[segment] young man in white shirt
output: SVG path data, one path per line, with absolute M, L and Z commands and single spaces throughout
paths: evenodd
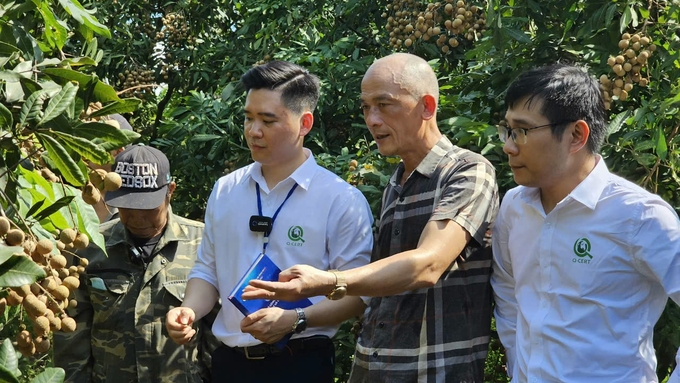
M 517 78 L 506 93 L 507 127 L 500 127 L 499 132 L 517 187 L 505 194 L 493 231 L 494 272 L 491 279 L 496 301 L 495 315 L 498 332 L 508 356 L 508 373 L 514 382 L 606 383 L 657 382 L 655 357 L 652 339 L 654 327 L 669 297 L 680 304 L 680 225 L 675 211 L 659 197 L 609 172 L 603 159 L 598 153 L 607 132 L 603 99 L 597 83 L 581 68 L 558 64 L 528 71 Z M 668 382 L 679 383 L 680 377 L 677 368 Z
M 259 254 L 266 253 L 281 270 L 300 262 L 325 269 L 346 269 L 368 264 L 372 245 L 372 217 L 368 203 L 359 191 L 330 172 L 317 165 L 311 152 L 303 146 L 303 139 L 312 129 L 313 113 L 319 97 L 319 80 L 302 67 L 286 62 L 274 61 L 254 68 L 244 74 L 241 80 L 247 92 L 245 107 L 245 135 L 254 163 L 230 173 L 218 180 L 209 199 L 205 219 L 206 226 L 196 265 L 190 274 L 183 306 L 167 312 L 167 326 L 170 336 L 178 343 L 187 342 L 194 334 L 192 324 L 210 311 L 218 298 L 222 298 L 222 307 L 213 326 L 214 335 L 224 344 L 213 353 L 212 370 L 213 382 L 290 382 L 329 383 L 334 381 L 334 348 L 331 340 L 341 321 L 362 314 L 366 306 L 360 297 L 348 297 L 338 300 L 312 299 L 313 305 L 301 310 L 284 310 L 276 307 L 262 309 L 245 317 L 226 298 Z M 269 227 L 263 233 L 249 223 L 254 219 L 262 223 L 269 221 Z M 272 345 L 290 333 L 294 333 L 283 349 Z

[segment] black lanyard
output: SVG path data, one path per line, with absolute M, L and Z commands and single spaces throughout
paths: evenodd
M 288 193 L 284 200 L 275 212 L 273 216 L 272 215 L 272 220 L 271 225 L 269 230 L 264 232 L 264 236 L 263 249 L 262 253 L 266 253 L 266 248 L 268 244 L 268 238 L 270 233 L 273 228 L 273 224 L 281 209 L 286 202 L 291 196 L 298 185 L 295 183 Z M 258 208 L 258 214 L 262 217 L 262 208 L 261 199 L 260 188 L 258 183 L 256 183 L 256 188 Z

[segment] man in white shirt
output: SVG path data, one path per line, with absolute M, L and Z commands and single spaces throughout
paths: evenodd
M 240 78 L 247 92 L 245 107 L 245 135 L 254 163 L 230 173 L 218 180 L 209 199 L 205 217 L 205 230 L 196 265 L 190 274 L 183 306 L 167 312 L 167 326 L 170 336 L 179 343 L 187 342 L 195 334 L 191 325 L 210 311 L 218 298 L 222 298 L 222 307 L 213 326 L 214 335 L 225 344 L 213 353 L 212 370 L 213 382 L 293 382 L 325 383 L 334 381 L 334 348 L 331 340 L 341 321 L 362 314 L 366 306 L 360 297 L 348 297 L 338 300 L 321 298 L 311 299 L 313 305 L 301 310 L 286 310 L 276 307 L 262 309 L 245 317 L 226 299 L 259 254 L 265 252 L 281 270 L 301 262 L 323 269 L 348 269 L 368 264 L 372 245 L 372 217 L 368 203 L 359 191 L 330 172 L 317 165 L 311 152 L 303 146 L 303 139 L 312 129 L 313 113 L 319 97 L 319 80 L 302 67 L 286 62 L 274 61 L 251 69 Z M 272 345 L 291 333 L 292 337 L 283 348 Z
M 581 68 L 558 64 L 528 71 L 517 78 L 506 93 L 507 127 L 500 127 L 499 132 L 517 187 L 506 193 L 493 230 L 494 271 L 491 279 L 496 301 L 495 315 L 498 332 L 507 353 L 509 374 L 514 382 L 607 383 L 658 382 L 652 337 L 654 328 L 669 298 L 680 304 L 680 225 L 675 211 L 659 197 L 609 172 L 603 159 L 598 153 L 607 131 L 603 100 L 597 83 Z M 680 383 L 680 376 L 677 368 L 668 382 Z

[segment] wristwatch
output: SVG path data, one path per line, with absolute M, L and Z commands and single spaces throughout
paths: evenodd
M 304 310 L 301 308 L 295 308 L 296 313 L 297 315 L 297 319 L 292 328 L 292 331 L 297 334 L 298 334 L 306 330 L 308 324 Z
M 338 270 L 329 270 L 329 272 L 334 274 L 336 278 L 335 286 L 333 290 L 325 296 L 330 300 L 338 300 L 343 298 L 347 293 L 347 284 L 345 279 Z

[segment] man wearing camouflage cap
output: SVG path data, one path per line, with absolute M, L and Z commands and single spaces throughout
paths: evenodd
M 211 320 L 205 319 L 198 323 L 198 336 L 185 346 L 179 346 L 167 337 L 165 326 L 165 312 L 182 304 L 188 274 L 193 266 L 203 231 L 203 224 L 180 217 L 172 213 L 170 201 L 177 184 L 171 180 L 169 163 L 165 155 L 156 149 L 141 145 L 135 145 L 118 154 L 112 169 L 121 176 L 122 186 L 119 190 L 107 193 L 105 197 L 107 205 L 118 208 L 119 217 L 100 225 L 100 231 L 105 239 L 107 255 L 94 244 L 76 255 L 89 259 L 89 263 L 76 294 L 77 306 L 69 310 L 69 315 L 77 320 L 77 330 L 72 333 L 54 333 L 54 364 L 66 370 L 66 382 L 209 382 L 210 344 L 214 339 L 210 332 Z

